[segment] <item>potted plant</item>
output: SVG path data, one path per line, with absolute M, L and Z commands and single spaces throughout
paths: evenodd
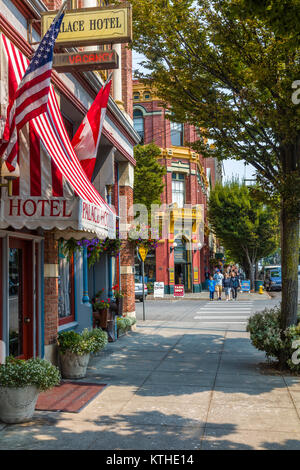
M 123 305 L 124 293 L 119 289 L 119 285 L 117 283 L 116 285 L 112 287 L 113 292 L 116 300 L 117 308 L 117 313 L 118 315 L 122 315 L 123 313 Z
M 104 331 L 100 328 L 95 328 L 91 330 L 90 335 L 93 339 L 94 343 L 94 347 L 92 353 L 96 356 L 104 349 L 108 342 L 108 337 L 107 332 Z
M 109 319 L 109 317 L 110 299 L 107 299 L 107 301 L 102 300 L 93 303 L 93 327 L 107 328 L 107 324 Z
M 86 372 L 91 352 L 95 351 L 95 341 L 86 328 L 81 334 L 78 333 L 72 330 L 59 333 L 58 338 L 58 347 L 60 360 L 61 370 L 63 378 L 69 378 L 71 379 L 82 378 L 86 376 Z
M 60 376 L 59 369 L 44 359 L 36 358 L 25 360 L 7 357 L 5 364 L 0 364 L 0 420 L 6 423 L 20 423 L 28 421 L 32 418 L 39 392 L 47 390 L 60 383 Z
M 117 318 L 117 329 L 118 337 L 122 336 L 123 335 L 133 328 L 131 327 L 136 323 L 136 319 L 135 317 L 123 316 Z

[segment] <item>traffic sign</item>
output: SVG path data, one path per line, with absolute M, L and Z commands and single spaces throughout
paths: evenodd
M 139 249 L 139 254 L 143 262 L 144 261 L 145 261 L 148 251 L 148 248 L 144 247 L 145 246 L 140 246 Z

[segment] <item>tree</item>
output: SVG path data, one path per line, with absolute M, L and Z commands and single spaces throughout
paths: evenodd
M 150 216 L 151 204 L 159 204 L 162 202 L 160 197 L 164 187 L 164 182 L 163 177 L 166 172 L 165 168 L 159 164 L 157 158 L 161 155 L 161 151 L 159 147 L 152 143 L 147 145 L 137 145 L 134 149 L 134 155 L 136 160 L 136 164 L 134 176 L 134 204 L 144 204 L 147 208 Z
M 208 218 L 213 231 L 231 257 L 243 267 L 251 282 L 251 288 L 254 288 L 254 266 L 258 260 L 270 254 L 277 249 L 279 238 L 279 233 L 278 218 L 274 210 L 257 201 L 252 197 L 248 187 L 237 182 L 233 181 L 224 185 L 217 184 L 211 192 L 208 207 Z
M 149 74 L 140 73 L 140 78 L 150 79 L 157 90 L 157 94 L 168 104 L 173 120 L 193 124 L 201 129 L 201 136 L 194 148 L 206 157 L 216 157 L 220 160 L 228 158 L 245 161 L 255 167 L 261 196 L 280 211 L 281 227 L 282 274 L 283 279 L 281 324 L 283 329 L 297 321 L 298 280 L 297 275 L 299 232 L 300 194 L 299 188 L 300 178 L 300 108 L 292 98 L 292 83 L 300 78 L 300 62 L 297 41 L 285 27 L 278 34 L 276 21 L 269 21 L 259 8 L 252 10 L 245 7 L 247 2 L 242 0 L 132 0 L 134 16 L 134 49 L 146 56 L 143 66 L 149 69 Z

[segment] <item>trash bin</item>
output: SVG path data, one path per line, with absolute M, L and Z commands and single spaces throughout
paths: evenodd
M 255 292 L 258 292 L 259 291 L 259 287 L 262 286 L 264 286 L 264 281 L 260 280 L 255 280 Z

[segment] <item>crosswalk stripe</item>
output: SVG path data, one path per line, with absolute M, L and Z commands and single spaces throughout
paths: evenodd
M 248 319 L 248 316 L 229 316 L 223 315 L 225 316 L 199 316 L 193 317 L 196 319 Z

